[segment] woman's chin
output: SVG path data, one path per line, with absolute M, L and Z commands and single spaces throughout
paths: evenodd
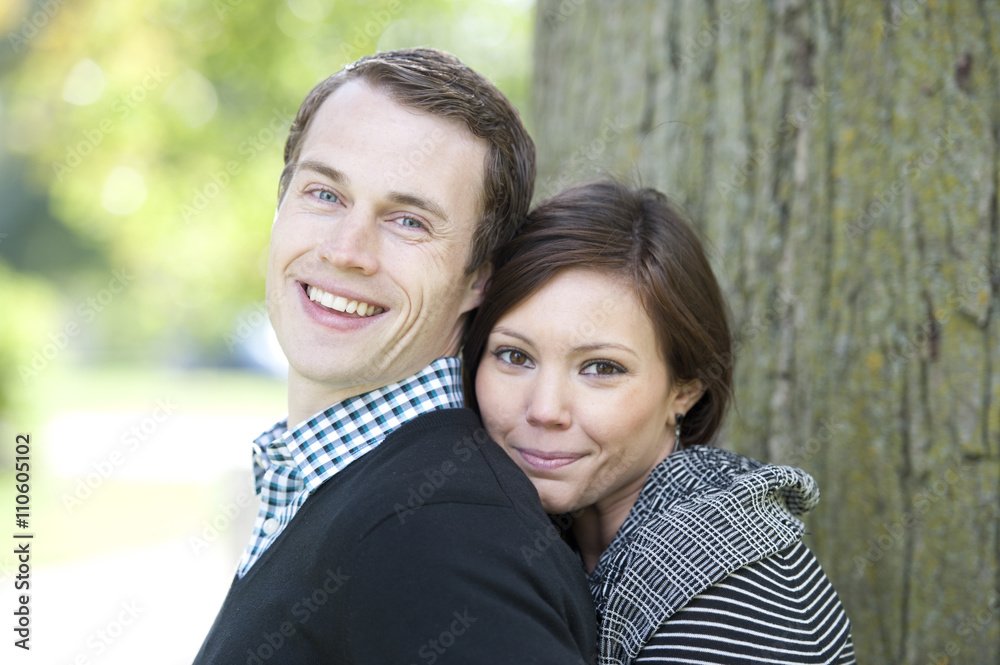
M 564 514 L 573 512 L 579 508 L 575 502 L 565 497 L 553 497 L 540 494 L 541 503 L 546 513 L 553 515 Z
M 562 479 L 540 478 L 527 469 L 526 473 L 537 491 L 541 503 L 546 513 L 553 515 L 572 513 L 582 507 L 579 494 L 573 484 Z

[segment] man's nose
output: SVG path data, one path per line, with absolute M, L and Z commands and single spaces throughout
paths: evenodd
M 359 272 L 366 275 L 372 274 L 378 270 L 379 220 L 376 215 L 357 207 L 350 210 L 338 219 L 331 222 L 331 229 L 320 245 L 320 254 L 322 258 L 341 270 Z

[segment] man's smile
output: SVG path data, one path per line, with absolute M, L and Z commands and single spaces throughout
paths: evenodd
M 354 314 L 359 317 L 367 317 L 383 313 L 383 307 L 328 292 L 312 285 L 302 284 L 310 300 L 328 309 L 347 314 Z

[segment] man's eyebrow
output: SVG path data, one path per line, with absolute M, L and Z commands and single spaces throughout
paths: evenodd
M 321 162 L 311 160 L 307 160 L 299 163 L 296 170 L 310 170 L 326 177 L 332 181 L 341 184 L 349 184 L 349 178 L 342 172 Z
M 441 219 L 446 222 L 451 221 L 443 206 L 431 199 L 415 194 L 394 191 L 389 193 L 389 201 L 399 205 L 411 206 L 419 208 Z M 309 170 L 324 176 L 334 182 L 340 184 L 350 184 L 349 178 L 341 171 L 321 162 L 313 160 L 305 160 L 298 164 L 297 170 Z
M 414 194 L 393 191 L 389 193 L 389 200 L 394 203 L 400 205 L 417 207 L 437 217 L 446 222 L 451 220 L 442 206 L 433 200 Z

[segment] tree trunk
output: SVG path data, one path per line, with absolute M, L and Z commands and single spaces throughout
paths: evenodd
M 717 273 L 729 298 L 736 335 L 736 403 L 723 436 L 724 445 L 762 460 L 798 465 L 817 477 L 825 497 L 808 521 L 808 543 L 816 552 L 850 613 L 860 663 L 995 663 L 1000 657 L 1000 327 L 1000 219 L 998 193 L 1000 158 L 1000 3 L 984 0 L 903 0 L 898 3 L 785 0 L 767 2 L 538 0 L 532 122 L 540 156 L 539 199 L 578 181 L 609 175 L 666 192 L 685 207 L 712 245 Z

